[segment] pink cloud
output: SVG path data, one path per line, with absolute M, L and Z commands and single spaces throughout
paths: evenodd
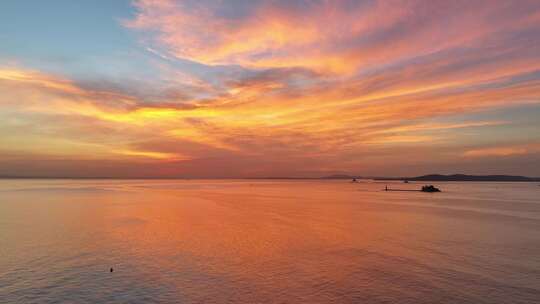
M 191 1 L 156 0 L 150 1 L 142 0 L 134 2 L 138 12 L 134 19 L 124 22 L 130 28 L 149 31 L 155 34 L 155 41 L 176 57 L 211 65 L 224 64 L 235 64 L 257 68 L 288 67 L 303 67 L 325 72 L 348 73 L 362 68 L 385 64 L 436 52 L 454 47 L 469 47 L 484 42 L 495 34 L 512 29 L 538 26 L 537 14 L 539 7 L 532 2 L 523 1 L 516 5 L 533 8 L 525 13 L 511 15 L 506 1 L 392 1 L 358 2 L 354 4 L 344 1 L 319 2 L 307 4 L 300 8 L 277 2 L 255 2 L 249 14 L 230 17 L 221 12 L 233 4 L 226 2 L 203 6 Z

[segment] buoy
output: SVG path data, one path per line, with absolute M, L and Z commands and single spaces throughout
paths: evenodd
M 113 272 L 113 268 L 111 266 L 110 270 L 111 274 Z

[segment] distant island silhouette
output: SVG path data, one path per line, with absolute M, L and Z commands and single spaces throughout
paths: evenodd
M 412 177 L 367 177 L 343 175 L 334 175 L 323 177 L 323 179 L 363 179 L 386 180 L 396 180 L 419 181 L 488 181 L 511 182 L 536 182 L 540 181 L 540 177 L 531 177 L 508 175 L 474 175 L 456 174 L 450 175 L 432 174 L 420 176 Z

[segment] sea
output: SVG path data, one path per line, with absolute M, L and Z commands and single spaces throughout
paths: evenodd
M 412 303 L 502 303 L 540 303 L 540 183 L 466 182 L 437 182 L 440 193 L 381 191 L 385 188 L 411 190 L 419 189 L 425 183 L 411 182 L 362 180 L 356 184 L 346 180 L 130 180 L 0 179 L 0 303 Z

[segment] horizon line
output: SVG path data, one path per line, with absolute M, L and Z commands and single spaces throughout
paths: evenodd
M 501 177 L 524 178 L 534 180 L 540 180 L 540 176 L 531 176 L 508 174 L 469 174 L 457 173 L 449 174 L 432 173 L 413 176 L 367 176 L 343 174 L 335 174 L 316 177 L 302 177 L 280 176 L 250 177 L 233 176 L 225 177 L 213 177 L 209 176 L 203 177 L 186 177 L 146 176 L 134 176 L 130 177 L 114 176 L 24 176 L 0 175 L 0 179 L 73 179 L 77 180 L 82 179 L 88 180 L 93 179 L 128 180 L 188 180 L 206 179 L 210 180 L 227 179 L 240 179 L 257 180 L 272 179 L 295 180 L 303 180 L 348 179 L 362 179 L 385 180 L 411 180 L 422 177 L 435 176 L 447 177 L 456 176 L 479 177 Z

